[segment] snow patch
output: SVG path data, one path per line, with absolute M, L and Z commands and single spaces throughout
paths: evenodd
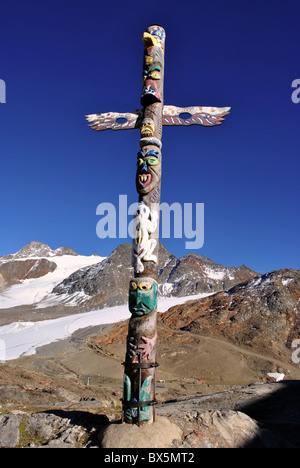
M 286 279 L 282 279 L 282 284 L 286 286 L 287 285 L 294 280 L 292 279 L 294 278 L 290 278 Z
M 223 280 L 226 275 L 226 271 L 222 270 L 218 270 L 214 268 L 214 269 L 208 266 L 204 266 L 203 268 L 204 272 L 209 278 L 219 280 Z
M 39 278 L 27 279 L 18 284 L 11 286 L 0 294 L 0 309 L 15 307 L 25 305 L 31 305 L 39 303 L 43 300 L 47 301 L 48 295 L 52 292 L 53 288 L 70 275 L 81 268 L 93 265 L 102 261 L 106 257 L 90 256 L 79 256 L 64 255 L 60 256 L 52 257 L 52 261 L 56 262 L 57 268 L 53 271 Z M 44 305 L 38 304 L 41 308 Z
M 73 314 L 55 319 L 45 320 L 34 322 L 16 322 L 0 327 L 0 343 L 2 343 L 1 356 L 3 361 L 6 361 L 29 355 L 35 354 L 37 348 L 69 337 L 77 330 L 93 326 L 112 323 L 116 323 L 128 319 L 131 315 L 126 304 L 118 306 L 77 314 Z M 188 300 L 201 298 L 210 294 L 200 294 L 193 296 L 189 296 L 178 298 L 166 298 L 159 300 L 158 309 L 159 312 L 165 312 L 172 306 L 184 303 Z

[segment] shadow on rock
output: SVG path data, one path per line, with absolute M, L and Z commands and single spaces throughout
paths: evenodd
M 238 409 L 254 419 L 262 429 L 253 440 L 249 441 L 244 447 L 249 448 L 260 446 L 268 448 L 269 444 L 269 432 L 278 437 L 278 443 L 280 443 L 280 448 L 300 448 L 300 381 L 283 381 L 279 383 L 271 383 L 267 385 L 268 391 L 265 395 L 261 394 L 256 396 L 243 406 L 239 407 Z M 273 442 L 270 448 L 277 448 L 278 446 L 274 447 Z

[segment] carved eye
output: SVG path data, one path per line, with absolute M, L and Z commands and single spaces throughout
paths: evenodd
M 158 29 L 155 30 L 151 31 L 151 33 L 149 34 L 153 35 L 158 36 L 160 40 L 162 40 L 164 35 L 163 33 L 164 32 Z
M 130 290 L 131 290 L 133 291 L 137 289 L 137 285 L 133 280 L 130 284 Z
M 145 282 L 141 282 L 139 285 L 139 289 L 144 290 L 142 291 L 147 291 L 147 290 L 151 289 L 151 284 Z
M 151 78 L 156 80 L 160 80 L 161 76 L 160 76 L 159 72 L 155 71 L 151 72 L 150 71 L 150 76 Z
M 147 164 L 148 164 L 152 166 L 158 165 L 159 162 L 157 158 L 148 158 L 147 160 Z

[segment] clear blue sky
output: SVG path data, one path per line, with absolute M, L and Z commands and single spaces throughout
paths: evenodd
M 107 255 L 125 239 L 99 239 L 96 234 L 96 206 L 103 202 L 117 203 L 120 194 L 127 194 L 129 204 L 137 201 L 135 174 L 139 135 L 138 130 L 94 132 L 87 125 L 84 114 L 114 111 L 130 111 L 140 107 L 143 52 L 142 33 L 151 24 L 160 24 L 166 29 L 164 104 L 183 106 L 231 106 L 231 113 L 220 127 L 163 127 L 163 159 L 162 202 L 205 203 L 205 245 L 195 252 L 227 266 L 247 265 L 260 273 L 286 267 L 299 269 L 299 191 L 300 105 L 291 101 L 291 82 L 300 77 L 299 27 L 300 1 L 256 0 L 175 1 L 145 2 L 138 0 L 106 2 L 97 0 L 82 1 L 2 0 L 0 41 L 1 47 L 0 78 L 6 81 L 6 104 L 0 104 L 1 187 L 0 192 L 0 255 L 13 253 L 32 240 L 44 242 L 54 248 L 67 244 L 81 254 Z M 163 244 L 177 256 L 186 255 L 185 239 L 165 239 Z

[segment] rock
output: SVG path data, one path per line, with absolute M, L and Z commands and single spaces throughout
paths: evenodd
M 168 419 L 163 417 L 157 417 L 154 423 L 150 425 L 143 425 L 139 427 L 136 425 L 124 424 L 119 423 L 111 424 L 99 432 L 99 440 L 102 448 L 167 448 L 172 446 L 173 440 L 181 440 L 182 430 Z
M 16 447 L 19 441 L 19 426 L 23 415 L 17 414 L 2 414 L 0 417 L 0 448 L 12 448 Z
M 0 447 L 11 448 L 32 447 L 55 448 L 69 448 L 86 447 L 89 442 L 93 439 L 93 435 L 103 424 L 107 424 L 107 418 L 82 412 L 71 412 L 65 412 L 69 417 L 64 417 L 54 412 L 28 413 L 22 412 L 5 414 L 0 416 Z
M 53 272 L 57 267 L 56 263 L 45 258 L 35 259 L 13 260 L 0 264 L 0 272 L 1 284 L 6 287 L 17 283 L 25 279 L 38 278 L 43 276 L 50 272 Z
M 199 448 L 270 448 L 274 447 L 281 448 L 286 447 L 286 441 L 285 443 L 269 431 L 260 427 L 257 422 L 242 412 L 236 411 L 223 411 L 215 410 L 196 415 L 195 417 L 197 428 L 185 436 L 181 442 L 175 444 L 178 449 L 182 447 Z
M 0 292 L 7 287 L 26 279 L 38 278 L 43 276 L 50 272 L 53 272 L 57 267 L 56 263 L 47 259 L 49 257 L 53 257 L 67 255 L 77 256 L 78 254 L 72 249 L 68 247 L 61 247 L 55 250 L 52 249 L 47 245 L 40 242 L 32 241 L 14 254 L 7 255 L 0 257 Z
M 238 448 L 300 448 L 299 438 L 300 428 L 300 381 L 284 381 L 283 382 L 265 383 L 258 382 L 246 386 L 209 394 L 195 394 L 168 401 L 156 409 L 159 415 L 169 418 L 183 430 L 183 440 L 176 443 L 176 447 L 221 448 L 229 447 Z
M 89 448 L 93 447 L 110 448 L 174 448 L 178 449 L 211 448 L 300 448 L 299 436 L 300 428 L 300 381 L 285 381 L 273 383 L 256 383 L 247 386 L 209 394 L 197 394 L 185 396 L 159 404 L 156 409 L 156 420 L 154 424 L 140 426 L 110 422 L 106 416 L 90 413 L 86 411 L 54 410 L 31 413 L 13 411 L 0 415 L 0 447 Z

